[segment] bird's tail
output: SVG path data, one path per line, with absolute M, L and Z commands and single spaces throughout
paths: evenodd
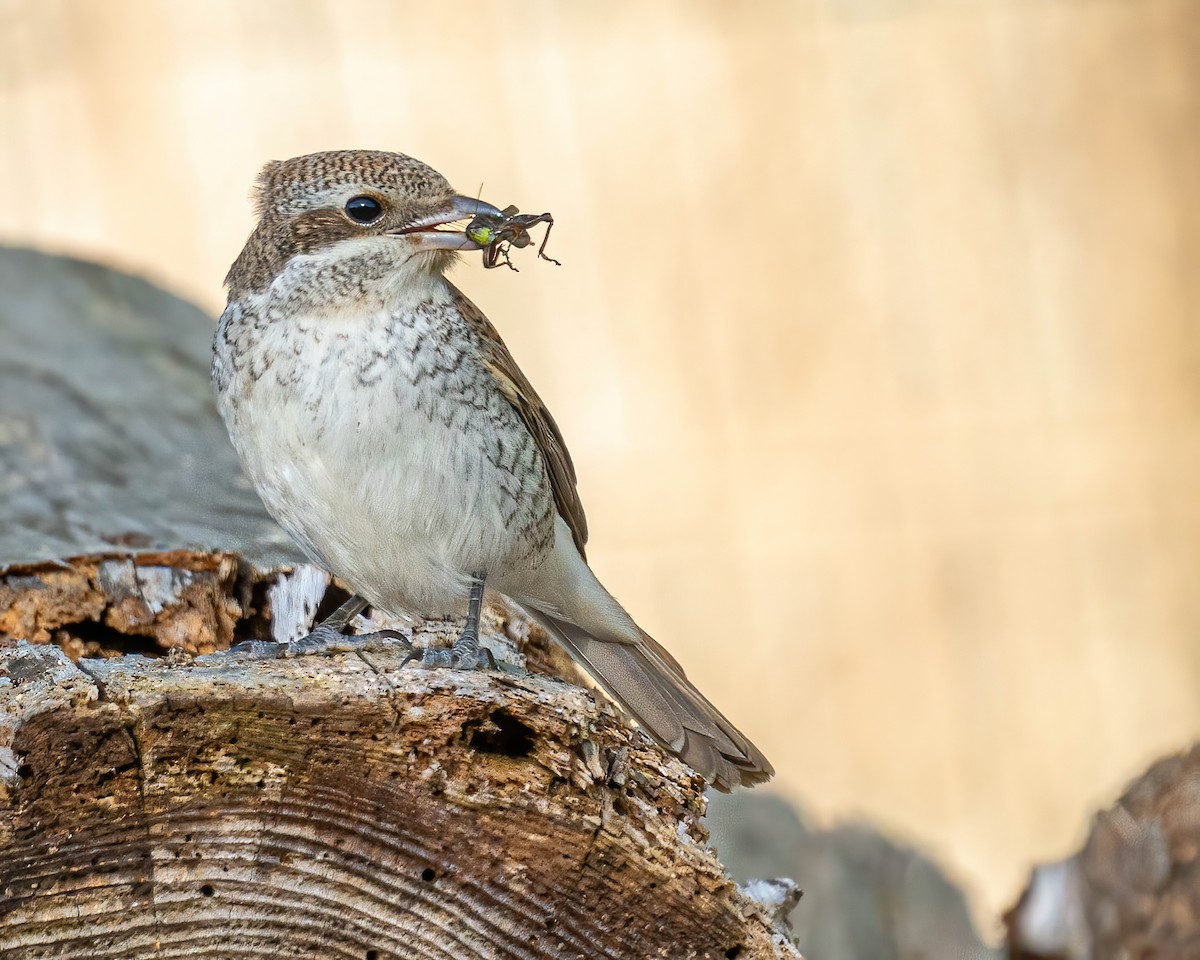
M 648 734 L 681 758 L 718 789 L 727 792 L 738 784 L 751 785 L 768 780 L 775 772 L 763 754 L 690 683 L 679 663 L 645 632 L 624 642 L 598 639 L 579 626 L 533 608 L 529 612 L 557 639 L 608 695 L 626 710 Z

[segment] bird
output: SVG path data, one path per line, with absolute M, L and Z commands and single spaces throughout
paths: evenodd
M 386 151 L 338 150 L 267 163 L 254 186 L 256 224 L 225 278 L 229 299 L 214 334 L 212 374 L 217 403 L 242 466 L 268 510 L 313 562 L 348 584 L 355 596 L 309 635 L 317 648 L 367 605 L 390 614 L 442 618 L 467 614 L 462 635 L 440 662 L 467 668 L 485 666 L 477 634 L 485 585 L 517 603 L 547 630 L 641 729 L 721 791 L 768 780 L 775 772 L 763 754 L 690 682 L 677 660 L 639 627 L 586 563 L 587 525 L 572 460 L 554 419 L 486 316 L 445 275 L 462 252 L 485 249 L 462 225 L 469 219 L 501 224 L 505 212 L 484 201 L 457 194 L 442 175 L 412 156 Z

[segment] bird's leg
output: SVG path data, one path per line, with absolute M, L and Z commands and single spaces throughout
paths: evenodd
M 368 601 L 357 595 L 353 595 L 339 606 L 334 612 L 318 625 L 316 629 L 327 628 L 339 633 L 369 605 Z
M 496 661 L 490 650 L 479 644 L 479 630 L 486 575 L 481 573 L 472 574 L 467 620 L 459 637 L 452 648 L 428 647 L 419 658 L 425 667 L 446 666 L 467 670 L 487 668 L 493 670 L 497 669 Z M 419 657 L 414 652 L 406 659 L 406 663 Z
M 284 655 L 298 645 L 311 643 L 313 653 L 320 649 L 332 651 L 332 646 L 340 640 L 344 639 L 341 632 L 349 622 L 368 606 L 368 602 L 357 595 L 352 595 L 349 599 L 339 606 L 329 617 L 313 628 L 309 635 L 290 644 L 273 641 L 252 640 L 240 642 L 229 649 L 229 654 L 246 655 L 259 659 L 269 659 Z
M 469 597 L 468 616 L 462 632 L 450 652 L 453 665 L 466 669 L 477 669 L 486 663 L 489 669 L 496 670 L 496 663 L 490 651 L 479 644 L 479 631 L 485 582 L 485 575 L 477 573 L 473 575 Z

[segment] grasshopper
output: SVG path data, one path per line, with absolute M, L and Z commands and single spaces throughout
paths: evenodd
M 503 264 L 515 271 L 519 269 L 510 261 L 509 252 L 511 247 L 524 248 L 532 242 L 527 228 L 542 222 L 547 223 L 547 229 L 538 250 L 538 256 L 560 266 L 560 262 L 546 255 L 544 251 L 554 222 L 551 214 L 519 214 L 517 206 L 511 205 L 502 210 L 503 219 L 497 219 L 494 215 L 480 214 L 469 223 L 465 231 L 466 236 L 483 247 L 483 263 L 485 268 L 491 269 Z

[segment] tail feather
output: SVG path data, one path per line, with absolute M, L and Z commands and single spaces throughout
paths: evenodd
M 580 627 L 534 608 L 531 613 L 593 678 L 651 736 L 680 757 L 717 788 L 726 792 L 739 784 L 752 785 L 769 779 L 775 772 L 762 753 L 690 683 L 679 664 L 665 650 L 644 632 L 636 639 L 624 643 L 598 639 Z

